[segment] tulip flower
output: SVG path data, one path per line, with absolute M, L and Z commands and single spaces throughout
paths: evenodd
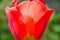
M 8 24 L 11 31 L 11 32 L 15 38 L 17 40 L 40 40 L 40 39 L 43 34 L 45 30 L 49 20 L 54 10 L 52 9 L 48 9 L 46 6 L 46 2 L 45 4 L 44 0 L 26 0 L 20 3 L 18 3 L 18 0 L 12 0 L 12 7 L 11 8 L 7 7 L 5 8 L 6 14 L 8 18 Z

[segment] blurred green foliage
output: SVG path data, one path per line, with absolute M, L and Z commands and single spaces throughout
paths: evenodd
M 60 40 L 60 11 L 59 0 L 46 0 L 47 4 L 51 9 L 52 7 L 56 10 L 54 14 L 52 15 L 51 19 L 50 19 L 45 32 L 41 39 L 42 40 Z M 5 10 L 4 10 L 6 6 L 11 6 L 11 0 L 0 0 L 0 40 L 14 40 L 14 39 L 9 29 L 7 19 L 5 12 Z M 55 2 L 56 4 L 56 5 L 54 4 Z M 20 1 L 21 1 L 22 0 L 20 0 Z M 57 2 L 58 3 L 56 3 L 56 2 Z M 54 5 L 55 6 L 53 6 L 53 5 Z

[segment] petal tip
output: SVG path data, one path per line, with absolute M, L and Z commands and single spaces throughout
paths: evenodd
M 47 9 L 53 13 L 54 11 L 53 7 L 52 9 Z
M 7 6 L 5 9 L 6 14 L 8 14 L 10 10 L 11 9 Z

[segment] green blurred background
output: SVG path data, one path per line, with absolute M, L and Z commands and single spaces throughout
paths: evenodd
M 51 19 L 50 19 L 45 32 L 42 37 L 41 40 L 60 40 L 60 0 L 45 0 L 48 7 L 50 8 L 54 8 L 55 10 L 54 14 L 52 15 Z M 0 40 L 15 40 L 12 35 L 10 31 L 8 26 L 7 19 L 5 12 L 5 10 L 4 10 L 6 6 L 11 6 L 11 0 L 0 0 Z M 22 1 L 24 0 L 19 0 L 19 2 Z

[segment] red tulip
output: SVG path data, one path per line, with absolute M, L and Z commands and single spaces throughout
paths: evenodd
M 18 3 L 18 0 L 12 0 L 12 7 L 11 8 L 7 7 L 5 8 L 6 14 L 8 18 L 8 23 L 11 31 L 13 35 L 16 39 L 17 40 L 27 40 L 27 39 L 30 40 L 39 40 L 41 37 L 43 33 L 46 28 L 48 21 L 50 18 L 54 10 L 53 9 L 49 9 L 47 8 L 45 3 L 44 0 L 30 0 L 24 1 L 20 3 Z M 30 39 L 28 39 L 28 38 L 29 38 Z

